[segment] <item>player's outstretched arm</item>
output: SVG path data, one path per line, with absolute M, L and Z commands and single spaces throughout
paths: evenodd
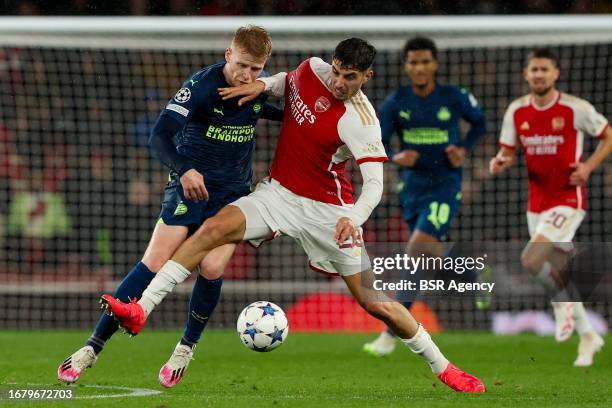
M 223 100 L 227 100 L 237 97 L 241 97 L 238 102 L 239 106 L 256 98 L 263 92 L 265 92 L 270 95 L 279 97 L 284 95 L 285 80 L 287 73 L 282 72 L 273 76 L 264 78 L 259 78 L 254 82 L 236 87 L 220 88 L 218 90 Z
M 238 100 L 238 105 L 241 106 L 245 103 L 255 99 L 263 92 L 265 88 L 265 84 L 258 80 L 257 80 L 249 84 L 242 85 L 237 87 L 219 88 L 219 93 L 222 97 L 223 100 L 234 99 L 232 98 L 241 97 L 239 101 Z
M 500 173 L 506 171 L 513 164 L 516 151 L 516 148 L 506 146 L 502 146 L 496 156 L 492 158 L 489 164 L 489 170 L 492 175 L 495 176 Z
M 612 153 L 612 128 L 608 126 L 601 137 L 601 140 L 596 149 L 586 162 L 582 163 L 575 163 L 571 166 L 574 170 L 570 176 L 570 184 L 578 186 L 586 184 L 591 173 L 600 166 L 603 161 Z

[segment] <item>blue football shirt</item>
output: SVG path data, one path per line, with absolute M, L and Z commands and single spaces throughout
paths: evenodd
M 170 116 L 184 126 L 177 139 L 177 151 L 192 162 L 196 170 L 203 174 L 207 187 L 238 191 L 242 191 L 251 184 L 253 154 L 255 146 L 255 129 L 258 119 L 276 108 L 265 103 L 267 96 L 263 95 L 239 107 L 237 103 L 238 98 L 224 101 L 218 93 L 218 88 L 230 87 L 223 74 L 224 62 L 201 69 L 184 82 L 181 88 L 169 102 L 161 114 Z

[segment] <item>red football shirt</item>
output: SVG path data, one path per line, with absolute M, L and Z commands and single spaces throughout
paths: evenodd
M 262 79 L 269 93 L 276 94 L 284 93 L 285 103 L 283 123 L 271 170 L 271 176 L 283 186 L 298 195 L 322 202 L 338 205 L 353 204 L 352 185 L 344 175 L 346 163 L 354 157 L 358 164 L 370 161 L 385 162 L 387 158 L 381 139 L 381 130 L 375 111 L 365 95 L 360 91 L 350 99 L 343 101 L 334 98 L 329 88 L 332 67 L 319 58 L 310 58 L 302 63 L 296 70 L 288 73 L 282 82 L 278 82 L 278 76 Z
M 557 98 L 547 106 L 541 107 L 535 105 L 530 95 L 523 96 L 510 104 L 505 114 L 499 142 L 504 146 L 513 147 L 520 143 L 524 151 L 528 171 L 529 189 L 528 211 L 538 213 L 556 206 L 566 206 L 586 210 L 586 191 L 584 187 L 573 186 L 569 184 L 569 177 L 573 171 L 571 164 L 582 161 L 585 134 L 601 138 L 609 122 L 587 101 L 568 94 L 558 93 Z

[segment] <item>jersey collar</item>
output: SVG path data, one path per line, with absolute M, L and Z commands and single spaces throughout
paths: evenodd
M 530 103 L 534 109 L 538 110 L 539 111 L 545 111 L 549 109 L 556 104 L 559 100 L 561 95 L 561 91 L 556 91 L 557 93 L 556 97 L 549 103 L 547 105 L 543 106 L 538 106 L 534 101 L 534 99 L 532 95 L 530 98 Z

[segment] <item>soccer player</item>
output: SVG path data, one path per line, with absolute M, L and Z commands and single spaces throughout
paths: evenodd
M 144 256 L 121 282 L 114 296 L 127 302 L 131 298 L 138 298 L 159 270 L 174 253 L 181 243 L 208 218 L 216 214 L 222 207 L 249 193 L 252 176 L 252 162 L 255 143 L 255 125 L 260 117 L 282 120 L 282 111 L 264 103 L 267 96 L 263 96 L 239 107 L 235 101 L 222 100 L 217 89 L 251 83 L 260 75 L 271 52 L 271 39 L 263 27 L 247 26 L 237 30 L 230 46 L 225 52 L 225 62 L 205 67 L 186 80 L 181 88 L 162 111 L 152 131 L 149 142 L 153 152 L 171 171 L 162 206 L 161 213 Z M 162 386 L 172 387 L 180 381 L 193 355 L 193 351 L 218 301 L 221 289 L 223 272 L 235 249 L 235 242 L 217 248 L 190 269 L 200 266 L 200 272 L 195 283 L 189 304 L 189 312 L 185 331 L 168 362 L 160 370 L 159 379 Z M 58 379 L 71 384 L 79 379 L 83 371 L 94 363 L 105 344 L 119 327 L 112 317 L 103 313 L 85 346 L 66 359 L 58 368 Z M 178 144 L 172 141 L 178 133 Z
M 498 153 L 490 162 L 490 171 L 494 176 L 509 168 L 513 163 L 517 147 L 520 142 L 526 158 L 529 192 L 527 221 L 531 238 L 522 255 L 522 265 L 542 284 L 549 290 L 558 290 L 559 273 L 567 259 L 562 253 L 571 248 L 571 242 L 585 215 L 586 205 L 586 184 L 590 175 L 606 158 L 612 150 L 612 132 L 606 119 L 587 101 L 559 91 L 554 87 L 560 74 L 555 55 L 549 49 L 538 49 L 529 54 L 523 74 L 531 93 L 512 102 L 505 113 L 499 141 L 501 147 Z M 591 366 L 595 352 L 599 351 L 604 343 L 602 338 L 593 331 L 582 302 L 552 302 L 556 323 L 556 340 L 561 342 L 570 338 L 575 329 L 581 338 L 574 366 Z M 585 134 L 599 138 L 600 142 L 592 155 L 583 162 L 583 146 Z
M 446 240 L 451 223 L 461 204 L 461 190 L 463 167 L 466 155 L 485 133 L 485 116 L 474 96 L 465 89 L 436 82 L 436 73 L 438 68 L 436 44 L 430 38 L 416 37 L 408 40 L 403 49 L 404 69 L 410 80 L 410 84 L 401 87 L 387 97 L 382 108 L 381 118 L 382 138 L 389 159 L 402 169 L 402 186 L 400 198 L 404 219 L 407 223 L 410 234 L 407 253 L 417 256 L 421 254 L 435 257 L 444 255 L 440 243 Z M 375 340 L 364 345 L 364 351 L 377 356 L 389 355 L 395 348 L 396 338 L 391 330 L 387 329 Z M 463 139 L 458 125 L 460 118 L 466 120 L 471 126 Z M 400 152 L 394 152 L 390 146 L 393 135 L 400 137 Z M 417 293 L 413 293 L 409 299 L 401 299 L 404 306 L 409 309 Z
M 182 245 L 154 278 L 140 300 L 126 304 L 106 294 L 101 298 L 126 331 L 135 334 L 141 330 L 148 315 L 178 283 L 186 279 L 194 267 L 216 247 L 245 240 L 260 240 L 279 234 L 287 235 L 299 242 L 307 254 L 312 267 L 341 275 L 358 303 L 372 315 L 386 322 L 411 350 L 424 358 L 441 381 L 457 391 L 468 392 L 484 392 L 484 384 L 449 363 L 427 333 L 402 305 L 375 292 L 372 286 L 373 276 L 361 236 L 361 227 L 380 200 L 383 188 L 383 162 L 387 160 L 381 140 L 379 123 L 371 104 L 360 88 L 374 75 L 371 68 L 375 55 L 374 47 L 362 39 L 351 38 L 338 43 L 330 65 L 319 58 L 306 59 L 296 70 L 261 79 L 245 87 L 225 89 L 222 93 L 226 99 L 242 96 L 239 103 L 245 103 L 265 90 L 269 94 L 286 98 L 283 124 L 271 170 L 271 179 L 260 184 L 256 191 L 225 207 L 215 217 L 208 219 L 200 229 Z M 363 179 L 363 188 L 358 200 L 353 202 L 352 187 L 344 174 L 346 162 L 352 158 L 358 163 Z

